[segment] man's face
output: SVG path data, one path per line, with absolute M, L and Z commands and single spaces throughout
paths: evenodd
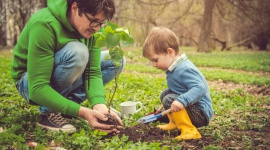
M 81 35 L 85 38 L 90 38 L 92 34 L 93 34 L 100 29 L 101 26 L 107 19 L 104 13 L 102 12 L 94 16 L 88 13 L 81 12 L 81 16 L 79 15 L 80 11 L 77 7 L 75 1 L 75 6 L 72 6 L 72 11 L 71 16 L 72 14 L 70 21 L 72 25 L 80 34 Z

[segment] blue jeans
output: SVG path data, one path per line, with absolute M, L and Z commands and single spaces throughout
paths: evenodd
M 87 47 L 83 44 L 79 42 L 70 42 L 57 52 L 55 53 L 54 60 L 54 67 L 53 71 L 50 85 L 58 92 L 65 97 L 77 103 L 80 103 L 86 100 L 86 95 L 84 89 L 82 75 L 84 71 L 88 61 L 89 52 Z M 109 51 L 101 51 L 101 67 L 103 83 L 104 87 L 108 83 L 115 78 L 115 70 L 117 77 L 121 72 L 126 64 L 125 58 L 122 59 L 118 68 L 113 64 L 111 60 L 105 60 L 104 57 L 109 54 Z M 22 76 L 20 80 L 16 83 L 16 87 L 21 96 L 25 99 L 31 104 L 35 104 L 33 101 L 29 99 L 28 86 L 28 75 L 26 71 Z M 53 111 L 48 108 L 40 105 L 40 112 L 43 114 Z

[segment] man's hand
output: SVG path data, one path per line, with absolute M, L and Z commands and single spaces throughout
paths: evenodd
M 177 112 L 183 109 L 184 109 L 184 105 L 180 102 L 176 100 L 172 102 L 174 103 L 171 104 L 171 112 Z
M 118 130 L 113 127 L 115 126 L 111 125 L 106 125 L 98 122 L 98 118 L 99 119 L 103 121 L 107 121 L 108 118 L 103 114 L 95 110 L 94 110 L 84 107 L 81 106 L 78 113 L 78 116 L 83 118 L 88 121 L 88 122 L 93 129 L 99 129 L 97 130 L 102 131 L 110 133 L 114 132 L 118 132 Z
M 94 104 L 93 110 L 96 110 L 103 114 L 108 114 L 108 110 L 109 111 L 107 107 L 105 106 L 107 105 L 101 104 L 96 104 L 95 106 Z M 120 126 L 123 126 L 123 124 L 121 120 L 117 114 L 115 112 L 111 111 L 110 110 L 110 115 L 114 117 L 117 121 Z M 122 128 L 120 127 L 118 126 L 118 128 Z

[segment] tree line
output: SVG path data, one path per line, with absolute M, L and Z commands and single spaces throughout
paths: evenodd
M 115 0 L 116 8 L 116 13 L 112 21 L 121 26 L 128 26 L 135 41 L 134 46 L 139 46 L 143 44 L 145 38 L 150 30 L 154 26 L 164 26 L 169 28 L 175 32 L 179 38 L 179 42 L 181 46 L 196 46 L 198 51 L 203 52 L 207 52 L 218 48 L 222 50 L 229 50 L 234 47 L 241 46 L 254 49 L 266 50 L 269 48 L 270 30 L 270 0 L 181 0 L 131 0 L 127 1 L 119 0 Z M 0 17 L 0 46 L 14 46 L 24 26 L 31 15 L 39 9 L 46 7 L 46 0 L 0 0 L 0 10 L 2 15 Z

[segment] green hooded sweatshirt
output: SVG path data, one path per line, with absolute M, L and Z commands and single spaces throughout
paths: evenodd
M 55 111 L 74 116 L 77 116 L 80 105 L 62 96 L 50 86 L 50 82 L 53 70 L 54 62 L 54 54 L 69 42 L 74 41 L 79 41 L 85 44 L 89 49 L 89 61 L 86 70 L 90 73 L 89 77 L 84 77 L 84 83 L 86 96 L 90 103 L 92 108 L 95 104 L 106 104 L 105 100 L 103 83 L 101 73 L 100 63 L 101 47 L 94 47 L 95 40 L 93 36 L 89 39 L 83 38 L 71 25 L 66 15 L 67 9 L 67 4 L 66 0 L 48 0 L 47 3 L 48 7 L 42 9 L 31 16 L 31 17 L 25 26 L 15 47 L 13 52 L 14 54 L 11 69 L 11 76 L 16 83 L 26 71 L 28 74 L 28 89 L 30 100 L 40 105 Z

